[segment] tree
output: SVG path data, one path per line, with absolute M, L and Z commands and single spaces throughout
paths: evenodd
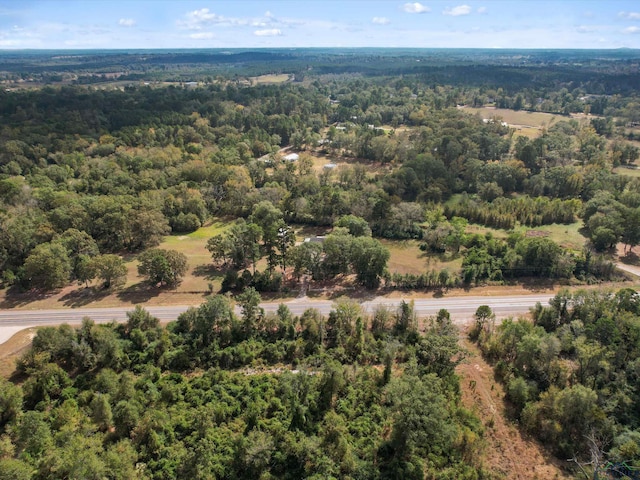
M 112 425 L 113 419 L 112 410 L 109 402 L 108 395 L 98 393 L 95 395 L 91 403 L 92 420 L 95 422 L 102 431 L 106 431 Z
M 624 219 L 622 236 L 622 240 L 625 244 L 625 252 L 628 248 L 630 250 L 636 245 L 640 244 L 640 207 L 634 208 L 628 208 L 630 207 L 624 209 L 623 215 Z
M 86 255 L 79 255 L 74 262 L 74 276 L 77 281 L 81 284 L 85 284 L 86 287 L 96 276 L 96 271 L 95 264 L 92 258 Z
M 245 334 L 247 338 L 251 338 L 255 330 L 260 319 L 264 317 L 264 310 L 259 305 L 261 301 L 260 294 L 252 287 L 248 287 L 236 298 L 242 311 L 242 319 L 244 326 Z
M 22 410 L 23 393 L 21 389 L 3 378 L 0 378 L 0 429 L 3 429 L 6 424 L 13 422 L 17 419 Z
M 340 217 L 335 223 L 334 226 L 338 227 L 342 227 L 347 229 L 349 234 L 355 237 L 366 236 L 371 236 L 371 229 L 367 221 L 360 217 L 353 215 L 348 215 Z
M 290 252 L 290 264 L 292 264 L 294 269 L 294 275 L 298 278 L 302 275 L 311 275 L 314 280 L 320 279 L 322 261 L 323 247 L 320 243 L 314 242 L 305 242 L 292 248 Z
M 280 244 L 279 234 L 279 230 L 284 227 L 283 212 L 277 208 L 269 201 L 262 201 L 254 206 L 249 220 L 259 226 L 262 231 L 262 236 L 264 248 L 268 258 L 268 263 L 271 269 L 277 265 L 277 257 L 276 250 Z
M 458 433 L 458 428 L 447 408 L 447 400 L 443 393 L 443 387 L 441 379 L 434 374 L 430 374 L 419 377 L 415 377 L 405 374 L 401 379 L 392 379 L 387 388 L 387 393 L 393 404 L 393 409 L 395 414 L 391 442 L 397 458 L 408 460 L 410 456 L 415 455 L 425 457 L 430 454 L 442 454 L 450 451 Z
M 349 268 L 351 261 L 351 249 L 354 238 L 350 235 L 342 228 L 337 228 L 332 234 L 327 236 L 323 242 L 324 258 L 322 262 L 322 269 L 324 274 L 331 278 L 341 274 L 345 274 L 349 272 Z
M 354 270 L 356 272 L 357 280 L 367 288 L 376 288 L 380 285 L 380 280 L 387 267 L 387 263 L 390 257 L 390 253 L 388 249 L 381 244 L 378 240 L 368 237 L 357 237 L 352 243 L 351 259 Z
M 260 260 L 260 240 L 262 237 L 262 230 L 256 223 L 246 223 L 243 219 L 239 219 L 226 233 L 212 237 L 207 243 L 207 248 L 210 252 L 214 261 L 224 264 L 231 264 L 233 268 L 240 269 L 246 267 L 249 262 L 253 265 L 253 270 L 255 274 L 257 260 Z
M 278 228 L 278 242 L 279 256 L 280 262 L 284 275 L 286 275 L 286 267 L 289 261 L 287 255 L 288 251 L 295 245 L 295 234 L 292 228 L 288 226 L 282 220 Z M 255 272 L 255 262 L 254 264 L 254 274 Z
M 127 312 L 127 318 L 126 329 L 129 333 L 135 329 L 138 329 L 142 331 L 149 331 L 158 328 L 159 324 L 158 318 L 154 317 L 149 312 L 139 305 L 137 305 L 134 310 Z
M 168 234 L 171 230 L 168 221 L 160 211 L 152 208 L 143 207 L 139 209 L 133 209 L 129 211 L 127 222 L 129 229 L 129 237 L 127 243 L 127 248 L 131 251 L 136 251 L 144 248 L 157 246 L 162 240 L 163 236 Z
M 139 275 L 146 276 L 149 282 L 153 285 L 157 285 L 175 287 L 180 281 L 182 277 L 187 271 L 187 257 L 183 254 L 174 250 L 154 249 L 150 249 L 138 256 L 139 265 L 138 270 Z
M 47 290 L 63 287 L 69 282 L 71 273 L 71 263 L 66 250 L 60 243 L 44 243 L 37 246 L 26 259 L 24 265 L 24 280 L 31 288 L 41 288 Z
M 93 238 L 86 232 L 71 228 L 67 230 L 57 239 L 66 249 L 72 263 L 72 277 L 82 283 L 90 281 L 93 277 L 87 278 L 90 273 L 86 268 L 88 259 L 97 256 L 99 252 L 97 244 Z
M 103 287 L 107 289 L 113 287 L 118 287 L 123 285 L 126 283 L 127 275 L 127 268 L 122 258 L 114 254 L 105 254 L 98 256 L 92 260 L 93 268 L 97 277 L 103 281 Z

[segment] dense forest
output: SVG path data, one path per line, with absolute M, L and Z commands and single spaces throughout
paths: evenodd
M 41 328 L 33 341 L 33 348 L 19 360 L 20 386 L 0 379 L 0 478 L 19 480 L 33 478 L 160 478 L 294 478 L 411 478 L 490 478 L 476 455 L 481 448 L 482 427 L 479 420 L 461 406 L 455 365 L 463 356 L 457 345 L 458 333 L 444 310 L 420 333 L 411 303 L 403 303 L 396 312 L 382 306 L 368 319 L 354 302 L 340 302 L 326 319 L 312 309 L 295 318 L 283 304 L 275 315 L 266 315 L 258 308 L 259 294 L 248 288 L 238 299 L 243 315 L 236 317 L 227 298 L 216 295 L 199 307 L 191 309 L 164 328 L 141 307 L 129 313 L 126 324 L 96 325 L 88 318 L 77 331 L 67 325 Z
M 174 291 L 195 270 L 188 256 L 165 241 L 199 234 L 213 279 L 207 291 L 196 291 L 205 302 L 164 327 L 141 307 L 129 313 L 126 324 L 41 327 L 10 380 L 0 380 L 0 479 L 59 478 L 397 478 L 470 479 L 499 478 L 482 460 L 484 423 L 462 405 L 459 379 L 454 370 L 465 355 L 447 311 L 419 322 L 410 303 L 366 315 L 355 302 L 340 301 L 326 318 L 311 309 L 297 318 L 284 306 L 268 316 L 260 309 L 261 293 L 287 295 L 302 285 L 424 291 L 522 282 L 584 285 L 626 279 L 615 267 L 620 249 L 632 259 L 640 238 L 640 102 L 637 52 L 530 51 L 298 50 L 287 51 L 83 52 L 74 56 L 28 52 L 0 53 L 0 268 L 5 297 L 47 294 L 71 288 L 107 296 L 133 283 L 132 265 L 141 280 L 134 285 L 149 292 Z M 605 460 L 639 462 L 638 327 L 640 312 L 637 291 L 628 287 L 613 294 L 595 291 L 560 294 L 526 318 L 496 325 L 490 309 L 479 309 L 473 336 L 505 385 L 514 420 L 580 471 Z M 394 246 L 416 246 L 409 263 L 432 262 L 419 272 L 390 268 Z M 319 233 L 304 242 L 301 231 Z

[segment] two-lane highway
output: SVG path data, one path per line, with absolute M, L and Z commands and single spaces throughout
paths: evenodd
M 418 316 L 422 317 L 436 314 L 441 309 L 447 309 L 454 320 L 460 323 L 471 319 L 479 305 L 489 305 L 499 318 L 526 313 L 538 302 L 546 305 L 552 294 L 532 295 L 502 296 L 498 297 L 484 296 L 469 296 L 434 298 L 414 298 L 415 310 Z M 84 317 L 89 317 L 97 323 L 114 321 L 121 322 L 126 321 L 126 313 L 135 307 L 103 308 L 52 309 L 48 310 L 0 310 L 0 343 L 4 342 L 20 329 L 46 325 L 57 325 L 65 323 L 72 325 L 79 325 Z M 315 308 L 326 316 L 336 304 L 331 300 L 315 300 L 303 297 L 284 302 L 268 302 L 261 304 L 266 312 L 275 312 L 280 303 L 286 304 L 294 315 L 301 315 L 306 309 Z M 142 306 L 162 321 L 176 320 L 179 314 L 187 310 L 189 306 Z M 374 299 L 360 302 L 365 312 L 372 313 L 377 306 L 386 305 L 392 308 L 397 307 L 403 299 L 388 299 L 381 296 Z

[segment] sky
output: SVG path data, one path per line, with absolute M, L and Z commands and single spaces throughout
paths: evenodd
M 409 1 L 381 0 L 182 0 L 0 0 L 0 49 L 94 49 L 221 48 L 365 47 L 467 48 L 640 48 L 640 0 L 555 0 L 459 0 L 449 1 L 431 0 Z

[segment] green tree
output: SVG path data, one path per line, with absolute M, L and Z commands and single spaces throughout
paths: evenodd
M 103 287 L 107 289 L 114 287 L 120 287 L 126 283 L 127 275 L 127 268 L 124 261 L 120 256 L 113 254 L 105 254 L 95 257 L 92 261 L 94 270 L 97 277 L 103 281 Z
M 261 297 L 259 293 L 253 287 L 249 287 L 236 297 L 241 309 L 243 325 L 246 337 L 251 339 L 260 321 L 264 316 L 264 310 L 260 307 Z
M 394 416 L 394 423 L 391 438 L 391 442 L 397 458 L 407 460 L 414 455 L 421 457 L 431 454 L 440 455 L 450 452 L 458 433 L 457 423 L 452 419 L 447 406 L 447 400 L 444 394 L 441 380 L 433 373 L 420 378 L 406 375 L 398 379 L 392 379 L 387 387 L 387 394 L 393 406 Z
M 60 243 L 44 243 L 34 248 L 32 252 L 26 259 L 24 265 L 24 279 L 27 285 L 33 288 L 41 288 L 47 290 L 63 287 L 68 284 L 72 270 L 72 266 L 66 250 Z
M 130 332 L 136 329 L 143 331 L 156 330 L 160 324 L 158 319 L 152 315 L 145 309 L 139 305 L 137 305 L 134 310 L 127 312 L 127 317 L 126 330 Z
M 17 419 L 22 410 L 23 393 L 21 388 L 13 384 L 2 378 L 0 378 L 0 429 L 3 429 L 6 424 L 13 422 Z
M 187 272 L 187 258 L 184 254 L 174 250 L 154 249 L 150 249 L 138 256 L 139 265 L 138 270 L 139 275 L 145 276 L 152 285 L 157 285 L 174 287 L 180 282 L 182 277 Z
M 171 231 L 168 221 L 160 211 L 154 208 L 147 207 L 143 207 L 138 209 L 133 209 L 129 211 L 127 221 L 127 229 L 128 237 L 126 246 L 131 251 L 137 251 L 142 249 L 159 245 L 165 235 Z
M 111 426 L 113 421 L 113 417 L 108 395 L 102 394 L 96 394 L 91 403 L 91 414 L 93 422 L 103 431 L 108 430 Z
M 20 460 L 8 458 L 2 458 L 0 461 L 0 480 L 30 480 L 34 477 L 32 476 L 33 468 L 27 462 Z
M 367 221 L 360 217 L 353 215 L 347 215 L 339 218 L 334 224 L 335 227 L 341 227 L 346 228 L 349 234 L 355 237 L 366 236 L 371 236 L 371 229 Z
M 279 230 L 285 226 L 282 211 L 274 206 L 270 201 L 261 201 L 253 207 L 252 213 L 249 220 L 259 226 L 262 232 L 262 239 L 269 266 L 272 268 L 276 266 L 278 262 L 276 250 L 280 244 L 279 234 Z
M 323 247 L 320 243 L 314 242 L 305 242 L 292 248 L 290 254 L 290 262 L 293 266 L 294 270 L 294 276 L 298 278 L 303 275 L 310 275 L 315 280 L 319 279 L 321 274 Z
M 357 280 L 367 288 L 378 288 L 381 278 L 386 270 L 390 254 L 389 250 L 377 240 L 369 237 L 358 237 L 352 241 L 351 259 L 354 270 L 356 274 Z

